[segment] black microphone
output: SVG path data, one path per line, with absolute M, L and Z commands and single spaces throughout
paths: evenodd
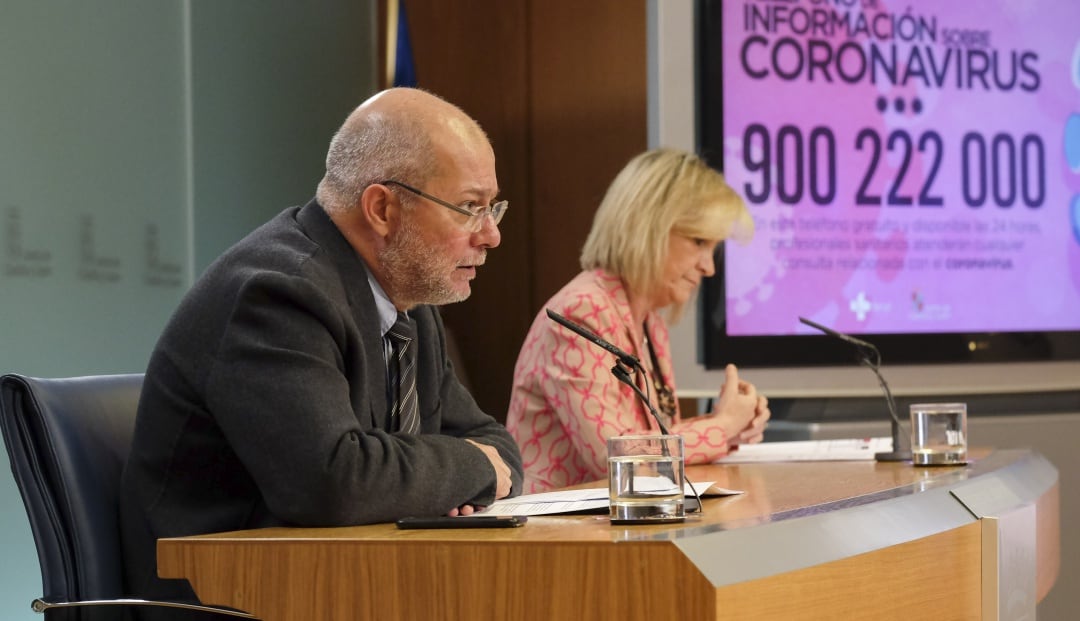
M 560 324 L 616 356 L 618 360 L 627 366 L 637 370 L 643 370 L 640 360 L 636 357 L 622 350 L 613 344 L 607 341 L 587 328 L 569 320 L 565 317 L 549 309 L 545 309 L 549 318 Z
M 550 309 L 545 309 L 549 318 L 616 356 L 618 362 L 611 370 L 613 374 L 618 380 L 632 388 L 645 405 L 657 423 L 660 430 L 665 436 L 670 434 L 652 403 L 636 384 L 630 376 L 630 369 L 644 373 L 644 368 L 638 358 L 626 352 L 593 332 L 587 328 L 572 321 Z
M 827 334 L 855 345 L 861 347 L 868 349 L 876 353 L 880 358 L 880 353 L 874 345 L 868 342 L 843 333 L 838 332 L 832 329 L 802 317 L 798 317 L 800 322 L 815 328 Z
M 907 436 L 901 433 L 902 426 L 897 413 L 894 399 L 887 383 L 879 370 L 881 362 L 881 354 L 876 346 L 868 342 L 834 330 L 802 317 L 798 317 L 800 322 L 817 329 L 824 333 L 854 345 L 860 350 L 860 363 L 870 368 L 877 378 L 884 393 L 891 418 L 892 446 L 893 450 L 889 452 L 877 452 L 874 458 L 878 461 L 903 461 L 912 459 L 912 454 L 910 450 L 910 440 L 902 442 Z M 869 354 L 874 355 L 872 361 Z
M 545 309 L 549 318 L 612 354 L 616 356 L 616 364 L 612 367 L 611 372 L 618 380 L 631 388 L 646 407 L 657 424 L 660 431 L 663 435 L 671 435 L 656 409 L 648 397 L 637 385 L 630 376 L 631 369 L 646 375 L 645 369 L 638 358 L 622 350 L 585 327 L 572 321 L 550 309 Z M 685 481 L 690 487 L 697 501 L 697 511 L 703 510 L 700 496 L 690 480 L 684 477 Z M 667 454 L 667 445 L 663 444 L 662 450 Z M 692 507 L 688 512 L 694 512 Z

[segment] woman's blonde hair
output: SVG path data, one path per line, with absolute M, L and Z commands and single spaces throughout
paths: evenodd
M 582 269 L 602 269 L 620 277 L 633 295 L 647 295 L 659 282 L 668 253 L 669 234 L 673 232 L 687 237 L 721 241 L 728 238 L 748 239 L 753 234 L 753 221 L 741 197 L 727 184 L 722 175 L 693 153 L 670 149 L 653 149 L 640 154 L 629 161 L 611 183 L 594 217 L 593 224 L 581 254 Z M 677 318 L 683 309 L 671 308 L 671 315 Z

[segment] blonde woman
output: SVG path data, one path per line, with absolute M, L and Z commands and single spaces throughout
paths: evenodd
M 550 299 L 533 322 L 517 360 L 507 425 L 522 451 L 527 494 L 606 477 L 606 439 L 611 436 L 658 432 L 658 426 L 634 392 L 611 375 L 612 355 L 550 320 L 544 309 L 552 310 L 589 329 L 640 360 L 648 372 L 637 377 L 639 389 L 652 396 L 669 432 L 684 436 L 687 464 L 712 462 L 742 443 L 759 442 L 770 414 L 766 401 L 750 383 L 740 380 L 735 365 L 728 365 L 715 407 L 706 415 L 683 420 L 677 403 L 666 319 L 676 321 L 704 278 L 715 273 L 713 254 L 721 241 L 735 234 L 751 235 L 753 224 L 744 203 L 719 174 L 692 153 L 657 148 L 634 157 L 614 179 L 599 207 L 580 258 L 583 271 Z

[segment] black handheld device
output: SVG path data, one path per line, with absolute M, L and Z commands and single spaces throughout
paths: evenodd
M 399 529 L 450 529 L 473 528 L 510 528 L 524 526 L 528 518 L 524 516 L 507 516 L 483 515 L 481 516 L 456 516 L 404 517 L 397 520 L 396 524 Z

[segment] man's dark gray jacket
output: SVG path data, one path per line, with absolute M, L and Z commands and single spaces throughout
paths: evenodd
M 513 493 L 521 491 L 522 471 L 519 450 L 503 426 L 482 411 L 456 378 L 448 356 L 441 320 L 435 307 L 419 307 L 410 311 L 418 330 L 417 382 L 422 431 L 418 436 L 389 433 L 383 340 L 365 265 L 315 201 L 287 210 L 246 237 L 215 261 L 181 302 L 151 356 L 142 393 L 131 456 L 123 475 L 121 514 L 127 581 L 133 595 L 145 597 L 191 596 L 185 585 L 156 579 L 155 540 L 160 538 L 280 525 L 331 526 L 384 522 L 408 515 L 438 515 L 464 504 L 487 505 L 494 497 L 497 476 L 483 452 L 461 439 L 468 438 L 496 447 L 513 472 Z

